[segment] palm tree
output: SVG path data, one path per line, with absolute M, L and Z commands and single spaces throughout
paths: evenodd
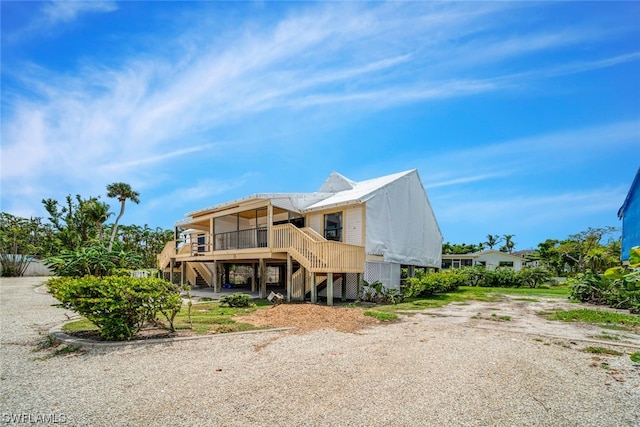
M 119 214 L 115 221 L 113 229 L 108 248 L 110 252 L 112 249 L 113 242 L 117 233 L 118 223 L 125 211 L 125 204 L 127 199 L 128 199 L 137 204 L 139 203 L 139 193 L 133 190 L 129 184 L 119 182 L 107 185 L 107 196 L 111 198 L 116 198 L 120 201 L 121 205 L 120 213 Z
M 500 236 L 488 234 L 487 237 L 486 235 L 487 241 L 483 243 L 485 243 L 488 245 L 490 250 L 493 250 L 493 247 L 497 245 L 501 240 Z
M 512 240 L 515 235 L 504 235 L 503 238 L 505 242 L 504 247 L 506 252 L 511 253 L 512 253 L 515 246 L 515 242 Z
M 98 233 L 99 241 L 103 243 L 103 224 L 113 213 L 109 211 L 110 207 L 107 203 L 98 201 L 98 198 L 92 198 L 84 204 L 82 208 L 87 218 L 95 223 Z

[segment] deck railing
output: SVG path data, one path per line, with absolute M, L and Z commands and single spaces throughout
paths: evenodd
M 215 234 L 215 250 L 228 250 L 239 249 L 262 248 L 267 247 L 267 227 L 260 227 L 249 229 Z
M 310 272 L 319 273 L 337 272 L 348 273 L 359 273 L 364 270 L 365 258 L 364 247 L 327 240 L 319 234 L 311 229 L 300 229 L 291 224 L 282 224 L 271 227 L 270 250 L 287 252 Z M 215 234 L 215 251 L 245 249 L 261 247 L 266 248 L 268 244 L 266 227 L 223 233 Z M 175 241 L 169 241 L 157 258 L 161 269 L 167 268 L 171 259 L 181 255 L 192 256 L 211 252 L 211 244 L 194 242 L 190 244 L 186 244 L 176 250 Z
M 364 255 L 364 247 L 325 240 L 319 242 L 291 224 L 283 224 L 272 227 L 271 249 L 289 252 L 298 262 L 311 272 L 342 272 L 346 273 L 353 272 L 358 273 L 364 270 L 365 253 Z

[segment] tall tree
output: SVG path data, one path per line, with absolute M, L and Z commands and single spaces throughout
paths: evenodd
M 499 235 L 494 235 L 488 234 L 486 238 L 488 239 L 484 242 L 491 250 L 495 247 L 494 246 L 498 245 L 501 241 L 502 240 Z
M 83 205 L 82 208 L 85 214 L 89 220 L 94 222 L 97 232 L 99 241 L 103 243 L 103 225 L 107 220 L 113 213 L 109 212 L 110 207 L 107 203 L 99 201 L 98 198 L 92 198 Z
M 513 240 L 514 235 L 513 235 L 508 234 L 503 236 L 504 244 L 502 248 L 501 247 L 501 251 L 505 252 L 512 253 L 514 248 L 515 248 L 515 243 Z
M 602 247 L 602 241 L 606 236 L 610 236 L 619 230 L 614 227 L 608 226 L 596 228 L 589 227 L 588 229 L 576 234 L 570 235 L 567 240 L 560 243 L 558 250 L 563 256 L 572 269 L 578 272 L 585 272 L 588 267 L 599 269 L 609 264 L 604 255 L 599 249 Z M 615 248 L 614 239 L 607 242 Z
M 129 200 L 137 204 L 139 203 L 139 193 L 133 190 L 130 185 L 122 182 L 118 182 L 107 185 L 107 196 L 111 198 L 116 198 L 120 201 L 121 205 L 120 213 L 119 214 L 115 221 L 109 243 L 108 250 L 111 251 L 113 246 L 113 242 L 116 236 L 119 221 L 124 214 L 126 201 Z
M 64 203 L 61 203 L 51 198 L 42 200 L 43 205 L 49 214 L 49 220 L 56 231 L 56 237 L 59 239 L 61 248 L 71 250 L 75 250 L 87 244 L 95 235 L 95 223 L 87 214 L 88 211 L 87 206 L 98 200 L 94 197 L 84 198 L 77 194 L 73 199 L 71 195 L 67 195 Z
M 34 257 L 43 254 L 47 241 L 50 237 L 50 231 L 46 226 L 42 225 L 40 218 L 24 218 L 1 212 L 0 215 L 0 264 L 2 267 L 2 276 L 7 277 L 21 277 Z

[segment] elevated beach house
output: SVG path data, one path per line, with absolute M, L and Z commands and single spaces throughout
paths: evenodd
M 344 299 L 356 299 L 363 281 L 372 282 L 380 281 L 388 288 L 400 288 L 401 266 L 411 272 L 415 267 L 441 268 L 442 235 L 417 170 L 411 170 L 359 182 L 353 181 L 335 172 L 331 173 L 318 191 L 309 193 L 257 194 L 188 213 L 184 219 L 176 223 L 176 240 L 169 243 L 158 257 L 159 267 L 173 280 L 213 287 L 216 291 L 229 282 L 230 267 L 241 266 L 252 273 L 248 281 L 252 289 L 264 298 L 270 282 L 266 269 L 278 271 L 278 284 L 285 288 L 287 300 L 310 300 L 314 302 L 320 297 L 326 298 L 328 304 L 333 304 L 334 294 Z

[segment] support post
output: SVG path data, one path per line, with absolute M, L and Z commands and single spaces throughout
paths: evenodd
M 334 283 L 333 278 L 333 273 L 328 273 L 327 276 L 327 289 L 326 287 L 327 293 L 327 305 L 329 306 L 333 306 L 334 304 L 333 297 L 334 291 L 333 287 Z
M 225 263 L 224 266 L 224 284 L 229 284 L 230 282 L 230 265 L 227 263 Z
M 361 297 L 362 287 L 362 273 L 357 273 L 357 298 L 359 301 Z
M 311 302 L 315 304 L 316 302 L 317 304 L 317 287 L 316 282 L 317 284 L 316 277 L 316 273 L 314 272 L 312 273 L 311 274 L 311 281 L 310 285 L 311 295 Z
M 291 302 L 292 290 L 292 261 L 291 256 L 288 252 L 287 254 L 286 275 L 286 280 L 287 298 L 287 302 Z
M 252 263 L 252 267 L 251 286 L 251 292 L 256 292 L 257 286 L 257 276 L 256 272 L 257 268 L 257 264 L 256 263 Z
M 214 292 L 219 292 L 219 285 L 218 266 L 218 261 L 213 260 L 213 281 L 212 285 L 213 285 Z
M 186 262 L 183 261 L 181 264 L 181 272 L 180 285 L 181 287 L 184 286 L 185 281 L 186 269 Z
M 266 271 L 265 260 L 261 258 L 259 261 L 259 280 L 260 284 L 259 291 L 259 298 L 264 299 L 266 298 L 267 294 L 267 282 Z
M 174 283 L 174 274 L 175 262 L 175 258 L 171 258 L 170 261 L 170 280 L 168 280 L 172 283 Z
M 344 272 L 342 275 L 341 292 L 342 290 L 341 301 L 344 302 L 347 300 L 347 294 L 346 279 L 346 275 Z

